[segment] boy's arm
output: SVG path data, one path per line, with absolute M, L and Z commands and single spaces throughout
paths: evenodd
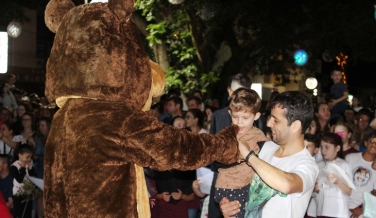
M 343 96 L 337 99 L 332 102 L 332 105 L 334 105 L 338 103 L 347 99 L 348 98 L 348 94 L 350 94 L 346 91 L 347 92 L 343 92 Z

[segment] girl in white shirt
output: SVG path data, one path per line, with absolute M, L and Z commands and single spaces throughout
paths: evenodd
M 320 177 L 319 173 L 318 182 L 314 191 L 318 192 L 317 199 L 317 217 L 341 217 L 346 218 L 350 217 L 349 209 L 348 204 L 348 197 L 351 193 L 351 188 L 339 179 L 338 175 L 332 174 L 325 175 L 327 178 Z M 343 158 L 342 144 L 342 140 L 340 136 L 334 133 L 326 133 L 321 140 L 321 152 L 324 160 L 317 163 L 321 172 L 328 163 L 334 163 L 345 171 L 348 177 L 350 178 L 351 172 L 351 167 Z

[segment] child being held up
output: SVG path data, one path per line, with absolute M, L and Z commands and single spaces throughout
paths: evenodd
M 22 217 L 27 218 L 32 217 L 32 199 L 31 197 L 32 191 L 24 190 L 24 181 L 27 180 L 26 175 L 32 176 L 36 177 L 36 173 L 33 166 L 30 162 L 34 151 L 33 147 L 27 144 L 19 144 L 15 150 L 14 161 L 11 166 L 10 171 L 14 179 L 13 182 L 13 200 L 15 215 L 15 217 Z
M 267 141 L 267 139 L 262 131 L 253 126 L 254 121 L 258 119 L 260 116 L 259 110 L 261 106 L 261 100 L 258 94 L 253 90 L 244 88 L 240 88 L 233 92 L 229 101 L 230 112 L 232 123 L 239 126 L 239 131 L 237 136 L 238 140 L 243 142 L 251 148 L 249 149 L 259 152 L 259 147 L 257 142 L 263 141 Z M 241 205 L 240 212 L 236 214 L 236 217 L 244 217 L 245 213 L 245 206 L 247 205 L 249 197 L 249 190 L 251 181 L 254 174 L 253 169 L 244 162 L 234 165 L 229 168 L 223 168 L 219 169 L 218 178 L 215 185 L 215 195 L 214 197 L 215 201 L 219 203 L 222 198 L 225 197 L 232 201 L 237 200 Z

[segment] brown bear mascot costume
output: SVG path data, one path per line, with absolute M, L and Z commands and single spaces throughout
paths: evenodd
M 76 7 L 70 0 L 51 0 L 47 6 L 45 14 L 46 23 L 50 30 L 56 33 L 52 50 L 47 64 L 46 85 L 46 95 L 50 101 L 55 100 L 60 109 L 55 115 L 47 143 L 45 157 L 44 192 L 45 214 L 47 218 L 75 218 L 150 217 L 149 203 L 144 178 L 143 167 L 161 170 L 175 169 L 184 170 L 196 169 L 216 161 L 226 164 L 233 163 L 238 158 L 237 127 L 231 126 L 215 136 L 204 134 L 198 135 L 160 123 L 149 111 L 152 96 L 160 95 L 164 88 L 164 74 L 157 64 L 150 62 L 143 48 L 138 29 L 130 18 L 134 5 L 134 0 L 111 0 L 107 3 L 84 4 Z

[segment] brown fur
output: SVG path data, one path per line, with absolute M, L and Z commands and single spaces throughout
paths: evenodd
M 137 28 L 129 18 L 133 2 L 128 0 L 110 0 L 108 4 L 98 3 L 74 7 L 70 0 L 51 0 L 46 10 L 46 22 L 51 30 L 56 31 L 55 41 L 47 65 L 46 94 L 50 101 L 55 99 L 61 108 L 54 117 L 46 147 L 45 160 L 44 190 L 45 216 L 58 218 L 67 217 L 149 217 L 150 213 L 142 167 L 149 167 L 160 170 L 174 169 L 185 170 L 195 169 L 215 161 L 227 164 L 234 162 L 238 156 L 236 135 L 238 127 L 229 127 L 216 136 L 204 134 L 198 135 L 158 122 L 151 113 L 142 112 L 150 108 L 151 96 L 158 95 L 163 90 L 164 82 L 163 71 L 156 65 L 148 60 L 142 45 Z

